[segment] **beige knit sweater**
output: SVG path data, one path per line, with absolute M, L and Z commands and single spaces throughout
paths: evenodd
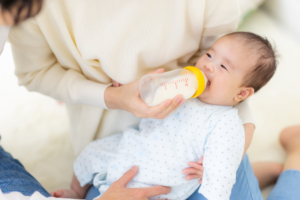
M 239 14 L 239 10 L 237 0 L 46 0 L 43 10 L 37 17 L 27 21 L 12 29 L 9 37 L 12 47 L 19 84 L 26 86 L 29 91 L 36 91 L 66 103 L 70 119 L 70 125 L 75 153 L 79 154 L 86 145 L 96 137 L 103 137 L 121 131 L 128 125 L 137 123 L 138 119 L 131 114 L 124 111 L 114 110 L 107 110 L 104 100 L 104 90 L 111 85 L 112 80 L 125 84 L 133 81 L 142 76 L 148 71 L 163 67 L 168 70 L 194 64 L 197 59 L 215 40 L 217 36 L 235 30 Z M 241 105 L 242 109 L 240 110 L 244 123 L 252 122 L 252 118 L 246 105 Z

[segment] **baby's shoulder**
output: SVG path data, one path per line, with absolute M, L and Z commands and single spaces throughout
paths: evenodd
M 242 127 L 243 125 L 242 121 L 238 114 L 238 110 L 234 107 L 228 107 L 225 109 L 220 109 L 215 111 L 214 114 L 212 114 L 210 118 L 210 122 L 211 122 L 213 127 L 226 126 L 231 126 Z
M 238 114 L 238 109 L 234 107 L 229 107 L 226 109 L 220 109 L 218 113 L 217 111 L 217 115 L 215 115 L 216 120 L 220 122 L 222 121 L 233 122 L 237 122 L 241 121 L 241 119 Z

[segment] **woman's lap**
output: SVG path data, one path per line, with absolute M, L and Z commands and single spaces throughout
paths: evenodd
M 275 186 L 267 199 L 268 200 L 299 200 L 300 198 L 300 171 L 298 170 L 285 170 L 287 171 L 283 171 L 279 177 Z
M 263 200 L 256 177 L 255 177 L 252 169 L 247 155 L 245 155 L 237 172 L 237 179 L 235 185 L 233 186 L 232 193 L 230 199 L 233 200 L 241 199 L 250 200 Z M 97 188 L 93 187 L 91 187 L 86 197 L 86 200 L 91 200 L 96 197 L 100 194 Z M 198 189 L 187 199 L 190 200 L 206 200 L 206 198 L 202 195 L 198 193 Z
M 1 189 L 3 193 L 9 193 L 15 191 L 19 192 L 26 196 L 30 196 L 36 191 L 37 191 L 46 197 L 49 197 L 50 195 L 33 176 L 28 173 L 20 162 L 14 158 L 0 146 L 0 189 Z
M 88 191 L 85 198 L 87 200 L 93 200 L 95 198 L 100 195 L 100 193 L 98 189 L 96 187 L 92 186 Z

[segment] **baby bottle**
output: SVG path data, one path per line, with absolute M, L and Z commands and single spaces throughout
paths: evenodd
M 182 94 L 185 99 L 198 97 L 199 95 L 203 93 L 207 83 L 207 79 L 203 72 L 197 68 L 192 66 L 189 66 L 182 69 L 178 69 L 163 73 L 157 74 L 152 74 L 146 75 L 142 77 L 139 83 L 139 87 L 141 99 L 149 106 L 154 106 L 158 105 L 168 99 L 173 99 L 177 94 Z

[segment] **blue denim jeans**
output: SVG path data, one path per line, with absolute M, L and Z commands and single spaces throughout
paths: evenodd
M 230 198 L 230 200 L 263 200 L 256 177 L 255 177 L 247 155 L 246 153 L 238 169 L 237 174 L 237 179 L 235 184 L 233 187 L 232 192 Z M 86 200 L 91 200 L 96 197 L 100 194 L 97 188 L 93 187 L 91 187 L 86 196 Z M 189 200 L 206 200 L 206 199 L 203 195 L 198 193 L 198 192 L 199 187 L 188 199 Z M 300 183 L 300 178 L 299 181 Z
M 268 200 L 299 200 L 300 198 L 300 171 L 298 170 L 285 170 L 287 171 L 283 171 L 279 177 L 275 186 L 267 199 Z
M 33 176 L 28 173 L 23 166 L 19 161 L 15 159 L 0 146 L 0 189 L 1 189 L 3 193 L 9 193 L 15 191 L 22 193 L 25 196 L 30 196 L 36 191 L 37 191 L 46 197 L 50 197 L 50 195 Z

